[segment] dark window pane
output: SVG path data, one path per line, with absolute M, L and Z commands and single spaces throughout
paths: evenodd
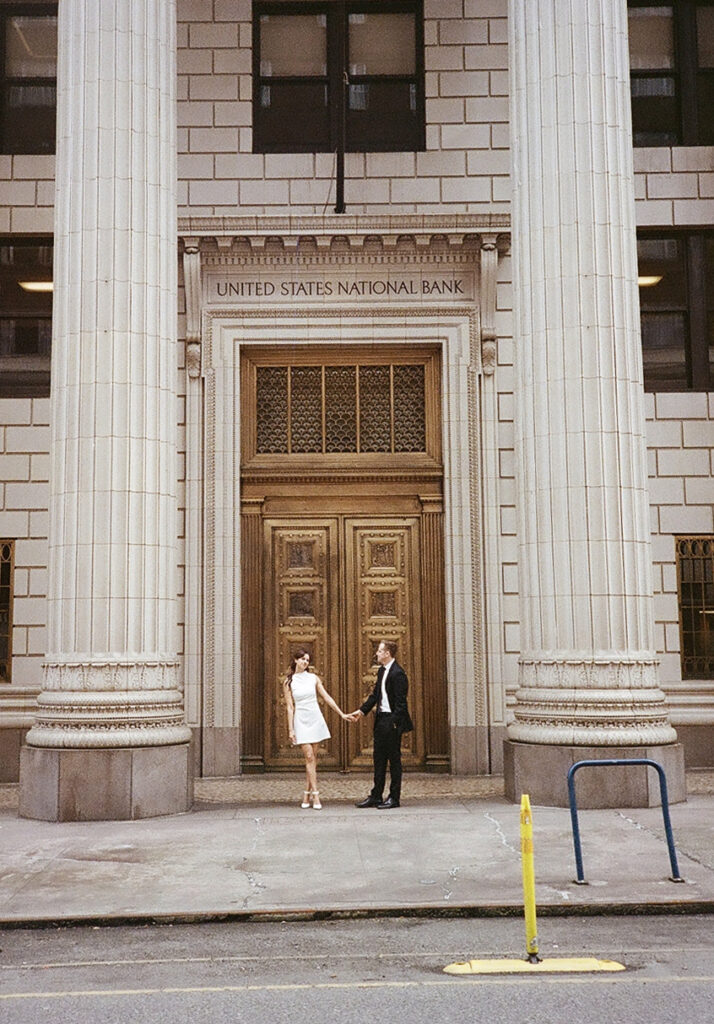
M 51 285 L 53 274 L 53 246 L 47 245 L 0 244 L 0 310 L 3 315 L 10 316 L 17 313 L 51 315 L 52 307 Z
M 638 273 L 641 314 L 642 346 L 645 387 L 648 391 L 686 390 L 689 385 L 689 371 L 687 355 L 689 344 L 689 334 L 687 282 L 684 239 L 678 238 L 639 238 L 638 243 Z
M 28 245 L 0 243 L 0 396 L 5 397 L 38 396 L 47 394 L 49 387 L 49 358 L 51 346 L 52 282 L 53 269 L 52 262 L 53 249 L 51 245 Z
M 685 254 L 683 239 L 678 238 L 640 238 L 637 243 L 638 259 L 638 273 L 640 288 L 640 302 L 643 309 L 658 309 L 669 308 L 686 309 L 688 301 L 687 296 Z
M 4 151 L 8 152 L 28 154 L 54 153 L 55 148 L 56 120 L 56 88 L 52 85 L 11 85 L 5 92 L 2 114 Z
M 628 12 L 628 22 L 630 65 L 631 69 L 662 69 L 674 67 L 674 31 L 672 6 L 653 5 L 646 7 L 631 7 Z
M 325 14 L 313 15 L 273 15 L 260 16 L 260 77 L 279 76 L 327 76 L 327 45 L 326 18 Z
M 282 152 L 304 151 L 309 152 L 330 150 L 330 133 L 327 85 L 323 82 L 271 80 L 269 84 L 261 84 L 259 102 L 255 107 L 256 131 L 260 146 L 264 150 Z
M 5 45 L 5 75 L 10 78 L 55 78 L 57 57 L 57 18 L 44 16 L 16 16 L 7 18 Z
M 697 78 L 698 144 L 710 146 L 714 144 L 714 71 L 708 70 L 699 72 Z
M 0 322 L 0 356 L 16 356 L 35 355 L 49 357 L 51 344 L 51 319 L 27 318 L 16 319 L 1 317 Z
M 714 69 L 714 6 L 701 5 L 697 7 L 696 16 L 697 50 L 698 64 L 699 69 Z
M 642 312 L 641 319 L 643 362 L 645 389 L 649 391 L 687 391 L 688 381 L 686 356 L 687 340 L 687 327 L 685 314 L 679 313 L 650 313 Z
M 415 107 L 415 92 L 411 83 L 404 81 L 373 80 L 367 83 L 358 83 L 350 86 L 347 116 L 347 146 L 351 151 L 382 151 L 411 150 L 420 148 L 422 131 Z
M 672 76 L 633 76 L 631 80 L 633 139 L 635 145 L 644 146 L 673 145 L 679 141 L 679 121 L 675 82 Z
M 384 14 L 361 13 L 349 15 L 348 50 L 349 75 L 359 76 L 390 75 L 410 76 L 416 73 L 415 59 L 416 55 L 415 43 L 416 35 L 415 16 L 409 13 L 390 13 Z

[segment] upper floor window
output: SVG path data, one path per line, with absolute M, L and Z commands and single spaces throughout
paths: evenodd
M 53 246 L 51 240 L 36 240 L 0 239 L 0 397 L 39 396 L 49 394 L 53 270 Z
M 638 266 L 645 389 L 649 391 L 679 391 L 692 390 L 707 391 L 714 387 L 714 235 L 709 233 L 651 234 L 638 236 Z
M 5 153 L 30 154 L 53 153 L 55 149 L 56 113 L 57 20 L 55 7 L 25 4 L 21 6 L 0 6 L 0 151 Z
M 629 0 L 629 32 L 633 133 L 635 146 L 714 145 L 714 119 L 712 112 L 714 101 L 714 0 L 653 5 L 649 0 Z
M 387 0 L 383 2 L 287 3 L 254 3 L 253 31 L 254 76 L 253 135 L 255 152 L 320 152 L 343 148 L 349 151 L 407 151 L 425 148 L 423 44 L 423 21 L 421 0 Z

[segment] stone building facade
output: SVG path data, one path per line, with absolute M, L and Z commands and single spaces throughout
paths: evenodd
M 48 818 L 139 816 L 185 808 L 193 777 L 293 769 L 278 687 L 293 644 L 310 644 L 314 665 L 340 704 L 351 711 L 371 684 L 374 641 L 395 638 L 410 676 L 417 727 L 404 756 L 415 769 L 471 774 L 504 773 L 513 796 L 527 782 L 533 800 L 562 802 L 566 766 L 583 756 L 652 755 L 666 763 L 675 797 L 683 797 L 683 766 L 711 766 L 714 752 L 714 304 L 714 191 L 714 143 L 698 113 L 712 82 L 712 4 L 689 4 L 700 78 L 688 86 L 676 67 L 685 31 L 671 5 L 571 0 L 431 0 L 416 2 L 129 0 L 120 6 L 61 0 L 58 5 L 0 2 L 5 55 L 0 190 L 4 341 L 0 359 L 0 529 L 5 657 L 0 685 L 0 770 L 5 781 L 21 780 L 21 813 Z M 335 729 L 322 760 L 334 770 L 369 771 L 370 733 Z M 12 111 L 30 96 L 46 122 L 56 76 L 57 143 L 30 138 Z M 15 296 L 27 275 L 55 282 L 50 371 L 46 305 L 23 305 Z M 633 803 L 653 800 L 645 774 L 628 784 Z M 613 800 L 600 781 L 585 800 Z

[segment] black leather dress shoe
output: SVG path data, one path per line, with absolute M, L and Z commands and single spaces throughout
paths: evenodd
M 372 797 L 368 797 L 360 802 L 356 803 L 355 807 L 361 808 L 365 808 L 382 806 L 381 802 L 376 800 Z
M 378 809 L 388 809 L 397 808 L 401 805 L 398 801 L 394 801 L 391 797 L 377 805 Z

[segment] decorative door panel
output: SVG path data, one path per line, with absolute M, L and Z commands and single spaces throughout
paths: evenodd
M 347 702 L 350 708 L 358 707 L 372 691 L 376 676 L 375 651 L 380 639 L 393 640 L 398 644 L 397 659 L 406 670 L 409 680 L 409 706 L 416 730 L 404 736 L 402 749 L 405 764 L 421 764 L 424 752 L 424 737 L 422 707 L 421 608 L 419 558 L 419 520 L 415 516 L 395 519 L 366 520 L 361 518 L 347 518 L 344 523 L 346 578 L 346 632 L 349 642 L 345 653 Z M 347 739 L 347 766 L 367 766 L 372 764 L 372 736 L 373 720 L 371 715 L 350 730 Z
M 287 523 L 283 520 L 266 520 L 264 526 L 266 561 L 264 606 L 265 698 L 265 763 L 271 767 L 303 765 L 302 750 L 291 745 L 288 734 L 282 684 L 295 647 L 304 646 L 311 652 L 313 668 L 329 688 L 338 675 L 337 669 L 339 654 L 334 645 L 338 632 L 338 566 L 337 519 Z M 322 745 L 321 764 L 335 767 L 340 759 L 340 733 L 333 711 L 322 709 L 331 725 L 332 738 Z

